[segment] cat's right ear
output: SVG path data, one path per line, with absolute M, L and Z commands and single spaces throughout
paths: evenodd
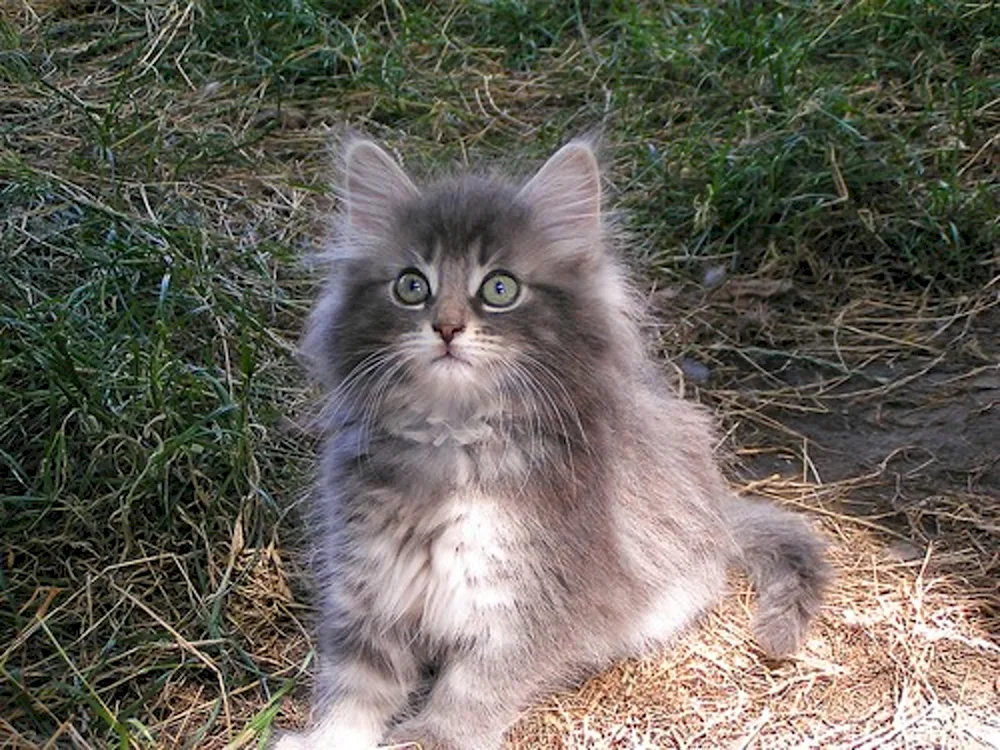
M 600 170 L 593 150 L 587 141 L 575 140 L 564 146 L 546 162 L 538 172 L 520 191 L 519 197 L 534 208 L 539 225 L 548 235 L 551 241 L 567 249 L 588 251 L 600 246 L 602 222 Z
M 344 197 L 348 225 L 359 232 L 367 234 L 377 234 L 389 230 L 394 206 L 417 195 L 418 191 L 413 183 L 392 157 L 372 141 L 358 138 L 347 143 L 344 153 Z

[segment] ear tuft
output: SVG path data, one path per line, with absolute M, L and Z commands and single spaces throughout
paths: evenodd
M 419 194 L 413 183 L 392 157 L 372 141 L 364 139 L 348 142 L 344 154 L 344 193 L 348 225 L 362 233 L 377 233 L 388 230 L 393 208 L 401 202 Z
M 520 191 L 519 196 L 534 209 L 541 226 L 556 241 L 570 242 L 580 247 L 593 247 L 601 235 L 601 190 L 599 166 L 593 151 L 586 142 L 577 140 L 565 145 L 549 159 L 532 179 Z

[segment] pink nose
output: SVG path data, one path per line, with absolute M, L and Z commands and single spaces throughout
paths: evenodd
M 450 344 L 454 337 L 464 329 L 464 324 L 442 324 L 434 324 L 433 329 L 437 331 L 442 339 L 446 344 Z

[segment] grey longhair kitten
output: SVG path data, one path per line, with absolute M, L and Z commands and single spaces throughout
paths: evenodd
M 762 503 L 732 496 L 714 460 L 711 421 L 699 408 L 675 397 L 648 355 L 640 330 L 640 304 L 614 251 L 602 210 L 599 166 L 589 143 L 575 140 L 561 149 L 525 185 L 474 175 L 417 187 L 390 156 L 369 140 L 354 140 L 344 148 L 343 208 L 331 254 L 334 269 L 310 321 L 303 349 L 328 392 L 326 440 L 315 501 L 315 570 L 319 597 L 318 664 L 312 729 L 278 738 L 279 750 L 369 750 L 382 742 L 416 742 L 426 750 L 496 750 L 519 713 L 542 696 L 618 660 L 660 647 L 720 597 L 731 565 L 747 570 L 760 596 L 754 631 L 764 651 L 778 657 L 799 647 L 828 575 L 820 542 L 797 517 Z

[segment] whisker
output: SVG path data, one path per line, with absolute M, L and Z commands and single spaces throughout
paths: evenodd
M 329 418 L 333 418 L 342 407 L 348 407 L 347 412 L 339 422 L 343 423 L 349 421 L 354 411 L 349 408 L 354 395 L 367 379 L 374 376 L 383 367 L 396 358 L 399 354 L 383 349 L 368 356 L 351 371 L 329 397 L 323 412 Z

